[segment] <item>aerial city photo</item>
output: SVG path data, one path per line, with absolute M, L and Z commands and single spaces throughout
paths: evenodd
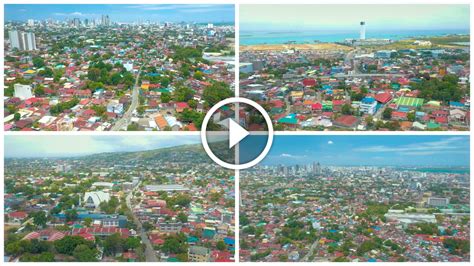
M 240 5 L 240 51 L 239 73 L 240 95 L 258 101 L 270 113 L 276 130 L 346 131 L 351 130 L 390 131 L 469 131 L 470 109 L 469 75 L 470 71 L 470 5 L 373 5 Z
M 221 99 L 234 96 L 235 62 L 235 52 L 234 5 L 141 5 L 27 4 L 6 4 L 4 16 L 4 131 L 199 131 L 205 112 Z
M 235 242 L 235 221 L 234 172 L 225 169 L 212 162 L 204 151 L 197 136 L 136 136 L 132 139 L 128 136 L 56 136 L 50 135 L 5 136 L 4 219 L 4 262 L 174 262 L 234 262 Z
M 240 213 L 239 217 L 240 261 L 299 262 L 470 262 L 470 199 L 469 136 L 354 136 L 276 136 L 272 149 L 267 157 L 257 166 L 240 172 Z

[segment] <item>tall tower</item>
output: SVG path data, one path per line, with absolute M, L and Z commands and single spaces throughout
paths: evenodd
M 366 34 L 365 21 L 361 21 L 360 24 L 360 40 L 365 40 L 366 38 Z

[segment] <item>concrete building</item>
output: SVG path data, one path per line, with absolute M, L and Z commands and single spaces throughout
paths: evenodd
M 366 30 L 365 21 L 361 21 L 360 24 L 360 35 L 359 39 L 361 40 L 365 40 L 366 38 Z
M 397 221 L 403 224 L 409 224 L 422 222 L 429 223 L 436 223 L 436 218 L 434 214 L 414 213 L 405 213 L 404 211 L 390 210 L 389 211 L 389 212 L 384 215 L 388 222 L 389 221 Z
M 189 248 L 188 255 L 188 259 L 193 262 L 209 262 L 210 260 L 210 249 L 200 246 L 190 246 Z
M 449 203 L 449 199 L 447 198 L 429 197 L 427 202 L 429 206 L 436 207 L 446 207 Z
M 366 113 L 372 115 L 376 112 L 377 102 L 374 98 L 370 97 L 365 97 L 365 98 L 361 100 L 360 107 L 360 111 L 364 113 Z
M 11 30 L 13 31 L 9 31 L 9 39 L 11 47 L 13 50 L 15 48 L 19 50 L 27 50 L 25 51 L 37 50 L 36 43 L 36 38 L 34 33 L 30 32 L 20 32 L 16 30 Z
M 86 192 L 84 196 L 84 204 L 86 208 L 92 208 L 97 209 L 102 202 L 108 202 L 110 199 L 110 194 L 102 191 L 96 191 L 92 192 Z
M 162 191 L 168 192 L 181 191 L 189 191 L 189 188 L 186 187 L 182 185 L 176 184 L 172 184 L 168 185 L 147 185 L 145 188 L 146 191 L 151 191 L 155 192 Z
M 33 97 L 32 88 L 30 85 L 16 84 L 14 84 L 14 97 L 17 97 L 21 99 L 21 100 L 25 100 Z

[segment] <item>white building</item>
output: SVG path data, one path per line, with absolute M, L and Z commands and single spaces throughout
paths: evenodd
M 360 107 L 359 107 L 361 112 L 366 113 L 372 115 L 376 112 L 377 102 L 374 98 L 368 97 L 367 97 L 361 100 Z
M 429 197 L 428 200 L 428 204 L 429 206 L 438 207 L 444 207 L 448 205 L 449 203 L 449 199 L 447 198 Z
M 84 196 L 84 203 L 85 207 L 89 208 L 93 208 L 95 209 L 99 207 L 100 203 L 104 202 L 108 202 L 110 199 L 110 194 L 102 191 L 95 191 L 93 192 L 86 192 Z
M 33 50 L 37 50 L 36 43 L 36 38 L 34 33 L 30 32 L 20 32 L 16 30 L 11 30 L 13 31 L 9 31 L 9 39 L 11 47 L 13 50 L 15 48 L 19 50 L 24 50 L 28 51 Z
M 362 21 L 360 23 L 360 40 L 365 40 L 366 38 L 366 30 L 365 23 L 366 22 Z
M 21 100 L 25 100 L 33 97 L 32 88 L 30 85 L 16 84 L 14 84 L 14 97 L 17 97 L 21 99 Z

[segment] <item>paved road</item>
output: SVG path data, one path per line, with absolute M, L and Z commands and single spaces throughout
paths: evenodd
M 313 255 L 314 251 L 318 245 L 319 243 L 318 239 L 317 241 L 314 242 L 311 246 L 307 254 L 302 258 L 301 262 L 308 262 L 310 257 Z
M 144 65 L 144 63 L 140 68 L 135 81 L 134 87 L 132 93 L 132 100 L 131 104 L 129 108 L 125 113 L 122 118 L 121 118 L 112 126 L 111 131 L 118 131 L 123 129 L 126 130 L 126 128 L 129 124 L 134 110 L 138 107 L 139 103 L 139 88 L 138 83 L 141 72 Z
M 146 261 L 149 262 L 158 262 L 159 260 L 156 255 L 155 251 L 150 241 L 149 240 L 145 230 L 143 228 L 141 223 L 137 217 L 133 213 L 133 207 L 131 203 L 131 199 L 133 196 L 133 194 L 140 185 L 140 182 L 135 188 L 131 190 L 131 192 L 127 195 L 126 199 L 126 203 L 128 207 L 132 212 L 133 217 L 134 221 L 137 226 L 137 231 L 139 234 L 141 238 L 142 243 L 144 243 L 146 248 L 145 249 L 145 253 Z

